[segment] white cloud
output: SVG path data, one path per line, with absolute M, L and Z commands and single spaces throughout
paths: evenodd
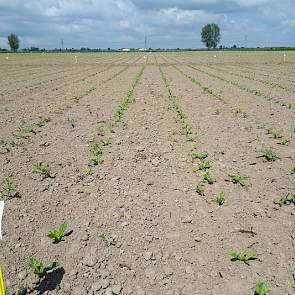
M 64 38 L 68 47 L 79 47 L 83 46 L 96 47 L 126 47 L 130 46 L 141 47 L 145 34 L 150 35 L 149 39 L 154 47 L 194 47 L 201 46 L 200 39 L 200 31 L 202 26 L 209 22 L 215 22 L 220 25 L 224 44 L 231 44 L 244 38 L 245 33 L 249 35 L 248 39 L 257 40 L 257 46 L 267 37 L 274 41 L 281 39 L 291 43 L 295 41 L 294 24 L 295 15 L 294 6 L 294 0 L 158 0 L 25 0 L 0 0 L 0 36 L 6 36 L 13 31 L 22 37 L 22 46 L 38 45 L 42 47 L 56 47 L 59 39 Z

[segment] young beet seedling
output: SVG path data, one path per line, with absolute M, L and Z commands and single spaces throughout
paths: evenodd
M 209 161 L 202 161 L 202 162 L 198 164 L 198 170 L 203 170 L 207 171 L 206 170 L 211 168 L 211 165 Z
M 229 176 L 231 180 L 234 184 L 239 184 L 243 187 L 246 186 L 246 180 L 250 177 L 238 175 L 229 175 Z
M 36 164 L 35 165 L 35 171 L 33 172 L 39 173 L 43 178 L 47 178 L 51 177 L 50 170 L 50 169 L 49 165 L 41 162 L 40 162 Z
M 231 260 L 234 261 L 241 261 L 246 262 L 250 260 L 254 260 L 257 259 L 257 254 L 253 252 L 244 252 L 246 253 L 238 252 L 232 252 L 231 254 L 230 252 Z
M 288 205 L 293 203 L 295 206 L 295 193 L 293 194 L 289 194 L 286 196 L 274 201 L 274 203 L 280 206 L 281 208 L 284 205 Z
M 101 142 L 102 146 L 107 146 L 111 144 L 111 143 L 110 139 L 102 139 Z
M 264 157 L 267 161 L 275 161 L 281 158 L 277 156 L 272 149 L 267 149 L 262 153 L 264 154 L 260 157 Z
M 58 267 L 60 265 L 59 262 L 55 261 L 51 262 L 46 266 L 44 264 L 33 257 L 29 259 L 28 265 L 29 267 L 38 278 L 38 279 L 40 283 L 40 279 L 46 276 L 46 274 L 52 271 Z
M 201 196 L 205 196 L 204 188 L 202 184 L 197 184 L 195 188 L 196 192 Z
M 39 127 L 40 127 L 40 128 L 45 126 L 46 124 L 47 123 L 51 121 L 52 120 L 48 117 L 39 117 L 39 119 L 40 119 L 38 123 L 35 124 Z
M 216 198 L 216 200 L 215 200 L 218 205 L 220 206 L 224 204 L 225 200 L 225 196 L 224 192 L 220 192 Z
M 4 180 L 4 184 L 3 188 L 8 197 L 13 198 L 13 197 L 17 197 L 18 196 L 18 192 L 17 191 L 16 186 L 12 180 L 11 178 L 7 178 Z
M 57 243 L 61 242 L 66 233 L 66 232 L 68 228 L 68 223 L 64 223 L 60 225 L 58 229 L 51 231 L 46 235 L 53 240 L 53 243 Z
M 294 166 L 291 170 L 291 174 L 295 174 L 295 168 Z
M 203 177 L 204 181 L 205 181 L 209 184 L 211 185 L 215 182 L 216 182 L 215 178 L 208 172 L 207 171 L 204 175 L 203 173 Z
M 90 167 L 86 167 L 82 169 L 81 172 L 85 175 L 89 176 L 93 174 L 93 171 Z
M 208 153 L 206 152 L 193 152 L 192 155 L 193 158 L 196 159 L 203 160 L 208 157 Z
M 103 162 L 102 155 L 102 151 L 100 147 L 96 144 L 94 144 L 92 148 L 92 159 L 91 157 L 90 162 L 94 165 L 98 165 L 102 163 Z
M 269 290 L 267 286 L 264 282 L 259 282 L 256 284 L 255 293 L 254 295 L 267 295 L 269 292 Z

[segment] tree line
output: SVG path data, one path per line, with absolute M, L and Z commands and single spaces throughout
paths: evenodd
M 201 33 L 201 39 L 202 41 L 208 49 L 208 50 L 213 49 L 211 48 L 216 49 L 217 46 L 220 41 L 221 37 L 220 30 L 219 26 L 213 23 L 212 24 L 208 24 L 203 27 Z M 12 51 L 16 51 L 19 49 L 20 43 L 19 37 L 15 34 L 10 34 L 8 37 L 8 43 Z

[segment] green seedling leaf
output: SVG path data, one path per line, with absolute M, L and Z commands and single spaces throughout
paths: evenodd
M 216 200 L 215 200 L 218 205 L 220 206 L 224 204 L 225 200 L 225 196 L 224 192 L 220 192 L 216 198 Z
M 107 146 L 111 144 L 111 143 L 110 139 L 102 139 L 101 142 L 102 146 Z
M 209 161 L 202 161 L 202 162 L 198 164 L 198 169 L 201 170 L 205 170 L 210 169 L 211 165 Z
M 40 117 L 39 116 L 40 120 L 36 125 L 41 128 L 42 126 L 43 128 L 46 124 L 47 123 L 51 121 L 52 120 L 48 117 Z
M 208 172 L 204 174 L 203 176 L 204 182 L 205 180 L 208 184 L 212 185 L 215 181 L 216 182 L 215 178 Z
M 197 184 L 195 188 L 196 192 L 201 196 L 204 196 L 205 195 L 204 191 L 204 187 L 200 184 Z
M 50 170 L 50 169 L 49 165 L 41 162 L 40 162 L 36 164 L 35 163 L 35 168 L 34 172 L 38 173 L 39 174 L 44 178 L 48 178 L 51 177 Z
M 108 247 L 112 246 L 116 246 L 117 242 L 117 236 L 108 234 L 103 233 L 105 234 L 101 234 L 100 237 L 106 245 Z
M 232 182 L 236 184 L 240 184 L 242 186 L 246 186 L 246 180 L 250 177 L 238 175 L 229 175 L 230 178 Z
M 233 258 L 230 260 L 234 261 L 238 261 L 237 260 L 245 262 L 251 260 L 253 260 L 257 259 L 257 254 L 253 252 L 243 252 L 245 253 L 239 252 L 232 252 L 231 254 L 230 252 L 230 256 Z
M 263 153 L 262 157 L 263 157 L 268 161 L 275 161 L 281 158 L 277 156 L 272 149 L 266 149 Z
M 295 206 L 295 194 L 288 194 L 287 196 L 279 198 L 279 199 L 274 201 L 274 203 L 280 206 L 281 208 L 284 205 L 294 204 Z
M 267 295 L 269 292 L 269 290 L 267 286 L 264 282 L 259 282 L 256 284 L 255 293 L 254 295 Z
M 93 171 L 90 167 L 86 167 L 81 170 L 81 171 L 83 174 L 88 176 L 93 174 Z
M 193 152 L 192 155 L 193 158 L 196 159 L 203 160 L 208 157 L 208 153 L 206 152 Z
M 44 264 L 33 257 L 29 260 L 28 264 L 29 268 L 33 271 L 34 274 L 38 276 L 39 279 L 43 278 L 47 273 L 53 270 L 59 266 L 59 263 L 56 261 L 50 262 L 48 266 L 45 266 Z
M 60 225 L 58 229 L 52 231 L 48 231 L 50 232 L 46 235 L 50 238 L 53 239 L 54 244 L 55 243 L 60 243 L 58 242 L 62 241 L 62 240 L 65 235 L 68 228 L 68 223 L 64 223 Z
M 285 139 L 281 139 L 278 143 L 278 144 L 283 145 L 287 145 L 289 142 L 289 140 Z
M 294 166 L 291 170 L 291 174 L 295 174 L 295 168 Z
M 7 195 L 8 196 L 12 198 L 13 197 L 17 197 L 18 195 L 17 189 L 15 184 L 12 179 L 8 177 L 4 180 L 4 184 L 3 189 L 4 191 Z

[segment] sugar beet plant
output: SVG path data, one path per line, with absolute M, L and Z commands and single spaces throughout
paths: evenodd
M 39 162 L 34 165 L 35 169 L 34 172 L 40 174 L 43 178 L 47 178 L 52 177 L 50 168 L 49 164 L 44 164 L 46 163 Z
M 56 229 L 48 232 L 47 236 L 53 240 L 53 243 L 57 243 L 61 242 L 64 236 L 65 236 L 68 229 L 68 223 L 63 223 Z
M 133 95 L 134 93 L 134 91 L 140 80 L 145 68 L 145 66 L 143 65 L 140 71 L 135 78 L 135 79 L 132 84 L 131 89 L 130 89 L 125 97 L 123 97 L 122 101 L 115 111 L 114 119 L 115 123 L 117 123 L 121 121 L 124 114 L 130 103 L 134 102 L 134 100 L 135 100 Z
M 181 128 L 180 133 L 186 137 L 188 141 L 192 141 L 193 145 L 192 158 L 199 161 L 198 166 L 198 170 L 205 172 L 202 176 L 203 183 L 213 184 L 216 180 L 215 179 L 208 170 L 211 168 L 211 164 L 209 160 L 207 160 L 208 156 L 208 152 L 201 152 L 196 150 L 197 146 L 196 140 L 196 136 L 193 134 L 192 129 L 188 122 L 186 120 L 186 115 L 182 109 L 177 103 L 171 89 L 169 84 L 160 66 L 158 65 L 161 76 L 168 93 L 169 98 L 171 106 L 170 109 L 174 110 L 177 116 L 177 121 L 181 123 Z M 200 183 L 195 186 L 196 191 L 199 195 L 204 196 L 204 187 L 202 183 Z
M 4 181 L 3 189 L 6 195 L 11 198 L 16 197 L 19 195 L 17 191 L 17 189 L 16 185 L 11 178 L 7 177 Z
M 59 267 L 59 262 L 55 261 L 50 262 L 47 266 L 42 263 L 42 262 L 37 260 L 37 259 L 33 257 L 29 259 L 28 265 L 29 267 L 37 277 L 38 278 L 38 282 L 50 272 Z

